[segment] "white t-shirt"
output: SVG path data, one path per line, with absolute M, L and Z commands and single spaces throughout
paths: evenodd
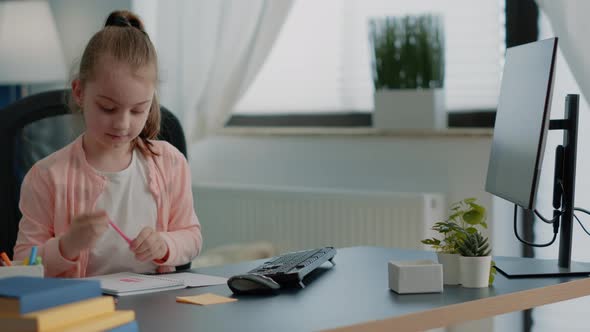
M 144 227 L 156 228 L 157 218 L 157 207 L 154 197 L 149 189 L 147 179 L 146 162 L 141 154 L 134 148 L 131 164 L 125 169 L 119 172 L 97 172 L 107 178 L 107 185 L 97 200 L 96 211 L 103 209 L 111 219 L 130 239 L 134 239 Z M 91 250 L 87 270 L 87 276 L 101 275 L 126 271 L 141 273 L 154 272 L 158 266 L 151 261 L 142 262 L 136 259 L 128 244 L 113 228 L 109 228 L 97 242 L 95 247 Z

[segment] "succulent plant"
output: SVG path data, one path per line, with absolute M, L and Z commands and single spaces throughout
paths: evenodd
M 477 257 L 488 256 L 491 251 L 489 248 L 488 239 L 483 236 L 478 232 L 473 233 L 469 233 L 458 246 L 458 251 L 462 256 L 471 257 Z

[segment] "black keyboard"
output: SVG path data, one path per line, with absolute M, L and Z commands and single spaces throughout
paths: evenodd
M 330 261 L 334 266 L 333 258 L 336 254 L 336 249 L 332 247 L 323 247 L 325 248 L 307 250 L 287 253 L 277 256 L 248 272 L 248 274 L 257 274 L 270 278 L 283 287 L 284 286 L 298 285 L 304 287 L 302 281 L 304 277 L 327 261 Z

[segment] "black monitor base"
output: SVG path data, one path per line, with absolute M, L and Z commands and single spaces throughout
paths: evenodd
M 516 258 L 500 257 L 494 258 L 496 265 L 496 270 L 508 278 L 523 278 L 546 277 L 562 277 L 585 276 L 590 276 L 590 263 L 571 262 L 570 268 L 563 268 L 558 266 L 557 260 L 550 260 L 526 258 Z

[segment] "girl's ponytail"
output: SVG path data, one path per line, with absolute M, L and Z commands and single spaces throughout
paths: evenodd
M 96 66 L 99 62 L 100 56 L 105 55 L 113 56 L 117 60 L 129 64 L 132 68 L 137 69 L 146 66 L 153 66 L 155 72 L 154 76 L 157 84 L 158 67 L 156 50 L 144 28 L 144 24 L 138 16 L 128 10 L 113 11 L 107 18 L 103 29 L 95 34 L 88 43 L 81 58 L 79 72 L 75 78 L 79 79 L 82 85 L 94 78 Z M 152 148 L 151 139 L 155 139 L 159 133 L 161 115 L 157 93 L 154 93 L 146 124 L 138 137 L 132 144 L 140 149 L 143 155 L 157 154 Z

